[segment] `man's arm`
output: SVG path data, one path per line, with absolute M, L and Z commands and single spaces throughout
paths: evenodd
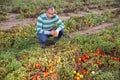
M 58 26 L 59 27 L 55 30 L 57 31 L 58 31 L 58 32 L 64 28 L 64 25 L 60 18 L 57 16 L 58 18 L 57 22 Z

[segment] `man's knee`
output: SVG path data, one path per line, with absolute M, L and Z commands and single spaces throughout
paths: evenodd
M 47 39 L 47 38 L 45 34 L 37 34 L 40 42 L 42 43 L 46 43 Z
M 58 38 L 61 38 L 64 33 L 64 32 L 63 28 L 62 31 L 61 29 L 58 35 Z
M 64 30 L 62 30 L 64 29 L 60 30 L 59 35 L 63 36 L 62 35 L 64 34 Z

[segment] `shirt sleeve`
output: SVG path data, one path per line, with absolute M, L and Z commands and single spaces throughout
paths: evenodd
M 57 23 L 58 25 L 58 29 L 57 27 L 56 31 L 58 31 L 58 32 L 64 28 L 64 25 L 60 18 L 58 17 Z

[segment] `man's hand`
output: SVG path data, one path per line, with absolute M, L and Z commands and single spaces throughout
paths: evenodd
M 51 32 L 49 33 L 55 37 L 57 37 L 56 34 L 57 36 L 57 32 L 55 30 L 51 30 L 53 31 L 49 31 Z

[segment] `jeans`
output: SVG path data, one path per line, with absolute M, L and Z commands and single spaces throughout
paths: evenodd
M 37 33 L 38 38 L 41 44 L 46 44 L 46 42 L 47 42 L 49 37 L 52 37 L 52 35 L 45 34 Z M 54 38 L 58 41 L 62 36 L 64 32 L 63 28 L 62 31 L 61 29 L 58 35 L 59 36 Z

